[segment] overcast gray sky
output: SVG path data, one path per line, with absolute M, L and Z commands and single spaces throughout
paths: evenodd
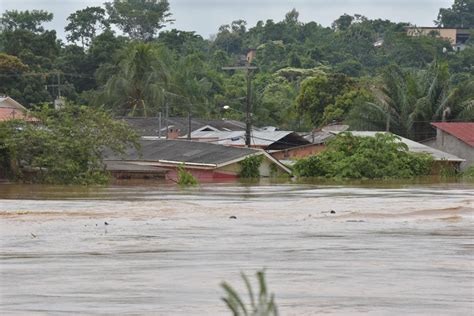
M 432 26 L 440 7 L 450 7 L 455 0 L 242 0 L 238 1 L 224 0 L 169 0 L 173 17 L 176 21 L 171 27 L 183 30 L 194 31 L 206 38 L 215 33 L 220 25 L 229 23 L 234 20 L 243 19 L 247 21 L 249 27 L 254 26 L 257 21 L 271 19 L 279 21 L 284 18 L 285 13 L 295 8 L 299 11 L 301 22 L 315 21 L 325 26 L 329 26 L 336 18 L 345 13 L 352 14 L 358 13 L 371 18 L 381 18 L 399 22 L 410 22 L 417 25 Z M 64 37 L 64 27 L 66 23 L 66 19 L 70 13 L 88 6 L 99 6 L 107 0 L 0 0 L 0 11 L 16 9 L 21 10 L 42 9 L 54 13 L 54 21 L 46 26 L 56 29 L 60 37 Z

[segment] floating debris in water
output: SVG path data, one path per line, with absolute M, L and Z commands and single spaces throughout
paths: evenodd
M 237 217 L 235 216 L 230 216 L 229 219 L 237 219 Z

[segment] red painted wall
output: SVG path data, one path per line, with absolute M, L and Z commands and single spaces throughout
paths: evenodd
M 189 172 L 200 182 L 212 181 L 221 180 L 219 181 L 228 180 L 235 180 L 239 177 L 235 174 L 230 174 L 219 172 L 212 170 L 190 169 L 186 168 L 185 170 Z M 166 179 L 177 183 L 178 177 L 178 173 L 176 168 L 172 168 L 166 175 Z
M 271 153 L 271 155 L 275 158 L 279 160 L 290 159 L 303 158 L 314 155 L 324 150 L 325 150 L 326 146 L 322 144 L 312 144 L 314 145 L 309 145 L 292 148 L 276 152 Z

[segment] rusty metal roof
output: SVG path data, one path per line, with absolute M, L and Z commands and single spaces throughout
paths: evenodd
M 282 149 L 301 146 L 311 142 L 307 140 L 293 131 L 261 131 L 251 130 L 251 145 L 253 146 L 271 149 Z M 191 133 L 191 138 L 206 142 L 206 141 L 228 146 L 232 146 L 241 147 L 245 146 L 245 131 L 196 131 Z
M 474 122 L 438 122 L 436 123 L 430 123 L 435 127 L 459 139 L 474 148 Z
M 123 158 L 124 160 L 133 161 L 141 160 L 142 161 L 168 161 L 199 164 L 218 165 L 226 162 L 256 154 L 260 154 L 260 150 L 245 148 L 234 148 L 210 143 L 182 140 L 140 140 L 141 148 L 141 154 L 133 149 L 129 149 Z M 108 154 L 106 160 L 122 160 L 118 156 Z
M 34 121 L 38 121 L 38 119 L 27 115 L 21 110 L 16 108 L 8 108 L 0 107 L 0 121 L 6 121 L 15 119 L 19 119 L 34 122 Z

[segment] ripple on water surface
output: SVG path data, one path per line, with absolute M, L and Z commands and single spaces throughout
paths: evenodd
M 77 314 L 222 315 L 226 310 L 219 298 L 223 295 L 218 283 L 225 279 L 243 291 L 239 271 L 252 273 L 266 266 L 270 290 L 274 292 L 282 315 L 402 315 L 467 315 L 472 312 L 474 237 L 472 226 L 474 208 L 473 187 L 467 184 L 449 185 L 402 185 L 382 187 L 290 184 L 257 186 L 224 184 L 203 186 L 189 190 L 180 190 L 173 186 L 156 186 L 96 188 L 72 188 L 0 185 L 0 310 L 7 314 Z

